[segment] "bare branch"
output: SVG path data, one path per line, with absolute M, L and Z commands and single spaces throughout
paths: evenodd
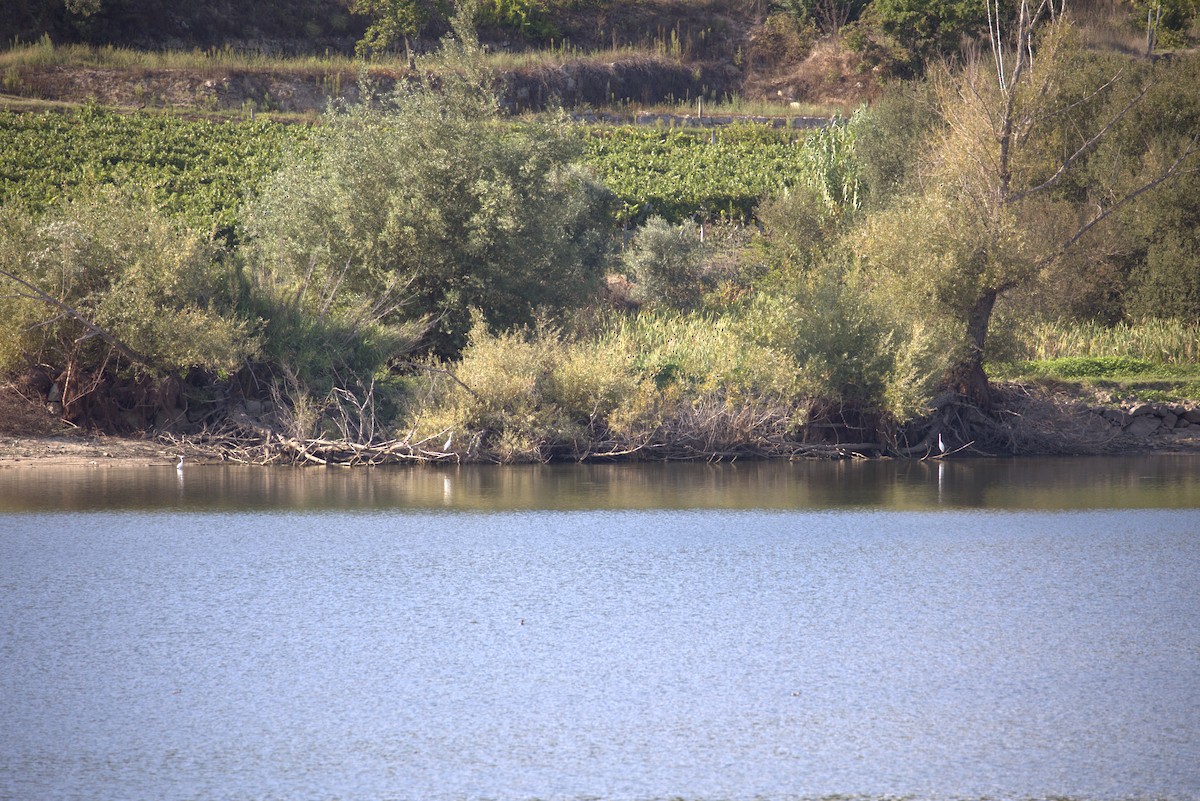
M 1052 188 L 1060 182 L 1074 162 L 1078 160 L 1105 136 L 1134 106 L 1138 104 L 1148 91 L 1147 86 L 1111 119 L 1093 136 L 1084 143 L 1070 156 L 1064 160 L 1054 175 L 1046 181 L 1036 186 L 1014 194 L 1008 198 L 1008 203 L 1014 203 Z
M 348 258 L 340 274 L 330 288 L 318 316 L 321 320 L 325 318 L 350 267 L 352 258 Z
M 443 368 L 438 368 L 414 362 L 401 362 L 407 366 L 427 371 L 445 374 L 470 394 L 477 399 L 482 400 L 482 398 L 479 394 L 460 379 L 452 372 Z
M 76 320 L 90 331 L 92 335 L 100 337 L 131 361 L 150 367 L 154 366 L 151 359 L 132 348 L 115 335 L 93 322 L 76 309 L 46 293 L 33 284 L 6 270 L 0 270 L 0 276 L 10 279 L 32 293 L 32 298 L 62 312 L 66 315 Z
M 1124 74 L 1124 70 L 1119 70 L 1111 79 L 1098 87 L 1092 92 L 1078 100 L 1048 114 L 1031 116 L 1028 120 L 1029 126 L 1049 121 L 1070 112 L 1088 102 L 1117 83 Z
M 1061 243 L 1055 251 L 1039 261 L 1037 265 L 1039 269 L 1049 264 L 1073 246 L 1091 229 L 1136 198 L 1158 186 L 1181 172 L 1180 168 L 1195 151 L 1199 136 L 1193 138 L 1180 156 L 1164 171 L 1139 187 L 1120 198 L 1117 202 L 1103 210 L 1083 225 L 1069 238 Z

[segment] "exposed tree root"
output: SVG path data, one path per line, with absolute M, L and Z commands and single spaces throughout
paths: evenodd
M 1017 384 L 993 387 L 991 410 L 985 411 L 962 395 L 952 392 L 943 393 L 934 400 L 932 414 L 918 424 L 909 426 L 901 442 L 914 441 L 913 445 L 901 444 L 895 450 L 895 455 L 910 458 L 951 455 L 1079 455 L 1112 452 L 1129 446 L 1112 427 L 1097 424 L 1096 418 L 1076 400 L 1057 396 L 1042 390 Z

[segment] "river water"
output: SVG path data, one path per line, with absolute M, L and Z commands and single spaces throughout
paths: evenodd
M 205 467 L 136 469 L 46 468 L 0 471 L 0 800 L 387 799 L 445 801 L 564 799 L 740 801 L 831 797 L 1200 799 L 1200 458 L 1158 458 L 899 463 L 599 466 L 342 471 Z

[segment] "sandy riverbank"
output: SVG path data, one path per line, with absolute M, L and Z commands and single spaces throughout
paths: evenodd
M 67 434 L 54 436 L 0 437 L 0 469 L 89 465 L 99 467 L 136 467 L 173 464 L 184 451 L 170 444 L 151 439 L 119 437 L 92 434 L 80 435 Z M 203 455 L 192 452 L 189 457 L 203 459 Z

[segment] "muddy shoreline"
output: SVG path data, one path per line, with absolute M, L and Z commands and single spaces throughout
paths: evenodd
M 192 464 L 226 464 L 219 453 L 206 447 L 147 437 L 124 437 L 90 433 L 68 434 L 40 436 L 0 436 L 0 470 L 46 468 L 70 466 L 90 466 L 98 469 L 131 468 L 174 465 L 181 454 Z M 1112 457 L 1151 455 L 1200 455 L 1200 426 L 1128 442 L 1118 449 L 1106 449 L 1101 455 Z M 1018 453 L 1017 458 L 1038 458 L 1038 454 L 1022 455 Z M 966 453 L 962 458 L 979 458 Z

